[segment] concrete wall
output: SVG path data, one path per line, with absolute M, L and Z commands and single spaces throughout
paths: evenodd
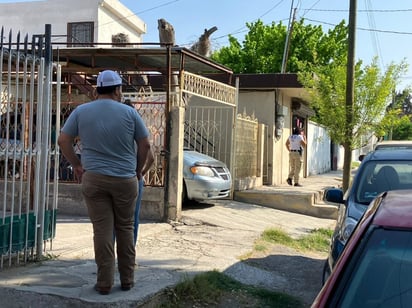
M 71 183 L 59 183 L 58 188 L 58 213 L 62 215 L 67 215 L 88 216 L 87 208 L 81 193 L 81 184 Z M 163 221 L 165 216 L 164 199 L 164 189 L 161 187 L 145 187 L 142 202 L 140 213 L 140 218 L 146 220 Z M 14 190 L 14 194 L 11 182 L 7 187 L 6 205 L 7 204 L 6 210 L 10 211 L 14 200 L 15 204 L 21 200 L 22 205 L 21 209 L 22 213 L 26 211 L 26 206 L 31 203 L 27 199 L 27 184 L 24 180 L 23 184 L 23 188 L 21 192 Z M 0 184 L 1 184 L 0 195 L 2 200 L 4 197 L 4 183 L 1 179 Z M 49 184 L 49 191 L 53 191 L 53 184 Z M 52 199 L 50 199 L 48 204 L 52 204 Z M 32 203 L 30 209 L 34 209 Z
M 251 189 L 262 186 L 262 177 L 264 146 L 264 142 L 266 138 L 263 124 L 258 124 L 257 119 L 251 119 L 248 115 L 238 114 L 236 122 L 235 143 L 234 151 L 235 161 L 234 168 L 232 171 L 232 175 L 235 191 Z
M 282 133 L 279 137 L 274 137 L 274 172 L 273 185 L 278 185 L 282 183 L 285 183 L 289 173 L 289 153 L 286 148 L 285 144 L 292 131 L 291 124 L 292 120 L 291 103 L 291 97 L 287 95 L 284 91 L 279 91 L 279 95 L 278 102 L 284 110 L 284 125 Z
M 184 120 L 184 108 L 182 107 L 173 106 L 170 109 L 168 120 L 170 124 L 168 128 L 170 141 L 169 148 L 168 146 L 169 152 L 166 157 L 168 158 L 168 166 L 167 168 L 169 172 L 166 173 L 165 187 L 163 188 L 163 193 L 167 194 L 167 200 L 162 199 L 162 207 L 167 209 L 166 210 L 163 215 L 158 216 L 170 220 L 177 221 L 181 219 L 182 205 L 183 177 L 183 152 Z
M 286 141 L 292 132 L 292 115 L 291 104 L 292 98 L 287 91 L 279 90 L 278 102 L 281 106 L 283 112 L 285 116 L 283 130 L 281 136 L 275 136 L 275 90 L 268 90 L 266 91 L 241 91 L 239 95 L 239 101 L 238 112 L 241 113 L 245 111 L 248 114 L 254 114 L 260 124 L 265 124 L 268 128 L 268 134 L 267 138 L 268 146 L 268 154 L 269 160 L 268 164 L 269 172 L 269 185 L 278 185 L 285 182 L 289 172 L 289 154 L 285 146 Z M 301 172 L 302 177 L 324 173 L 330 171 L 332 166 L 331 157 L 331 141 L 325 128 L 314 122 L 308 121 L 306 134 L 308 143 L 304 158 L 305 162 Z M 343 165 L 342 147 L 338 147 L 336 157 L 338 169 L 341 169 Z
M 273 145 L 274 149 L 274 174 L 273 181 L 272 185 L 278 185 L 282 183 L 285 183 L 289 173 L 289 153 L 286 148 L 285 143 L 291 133 L 290 125 L 290 121 L 285 121 L 285 126 L 282 134 L 279 138 L 275 138 Z
M 247 91 L 243 90 L 239 92 L 238 103 L 238 113 L 245 113 L 248 115 L 254 115 L 258 120 L 259 124 L 263 124 L 267 126 L 269 134 L 268 138 L 266 140 L 269 145 L 273 145 L 273 134 L 270 132 L 273 132 L 274 116 L 274 106 L 275 96 L 273 91 Z M 269 146 L 267 155 L 270 161 L 268 163 L 269 168 L 268 171 L 269 182 L 271 182 L 273 177 L 273 172 L 272 168 L 273 164 L 273 146 Z
M 179 150 L 183 148 L 183 129 L 184 109 L 181 107 L 172 107 L 169 114 L 170 128 L 170 152 L 168 155 L 170 167 L 170 172 L 167 190 L 162 187 L 154 187 L 146 186 L 144 189 L 140 213 L 140 218 L 144 220 L 153 220 L 157 221 L 174 220 L 180 220 L 182 210 L 181 203 L 183 179 L 183 174 L 178 171 L 183 169 L 183 152 Z M 71 184 L 59 183 L 58 213 L 63 214 L 88 215 L 86 206 L 81 195 L 81 184 Z M 165 193 L 167 193 L 167 203 L 165 200 Z
M 268 145 L 268 179 L 269 185 L 278 185 L 286 180 L 289 169 L 289 157 L 285 145 L 286 140 L 291 132 L 290 128 L 292 116 L 290 112 L 291 101 L 291 97 L 281 90 L 279 91 L 280 95 L 278 101 L 284 108 L 287 112 L 285 116 L 285 124 L 283 130 L 283 132 L 278 139 L 275 135 L 275 90 L 268 90 L 266 91 L 241 91 L 239 95 L 238 112 L 241 113 L 245 111 L 248 114 L 254 114 L 258 120 L 259 124 L 263 124 L 267 125 L 268 133 L 267 139 Z
M 242 113 L 245 112 L 249 115 L 254 114 L 261 124 L 262 123 L 268 125 L 273 125 L 275 116 L 275 91 L 247 91 L 241 90 L 239 94 L 238 109 L 238 113 Z
M 94 22 L 95 26 L 94 40 L 97 42 L 111 43 L 111 36 L 120 32 L 127 34 L 130 42 L 142 42 L 141 34 L 146 33 L 146 24 L 131 11 L 117 0 L 73 0 L 69 1 L 65 0 L 48 0 L 41 1 L 6 3 L 0 3 L 0 26 L 4 26 L 7 35 L 11 28 L 13 32 L 13 39 L 15 39 L 15 34 L 20 31 L 22 41 L 27 32 L 29 36 L 29 43 L 33 34 L 40 34 L 44 33 L 46 23 L 52 25 L 53 43 L 67 42 L 67 22 Z M 9 36 L 5 35 L 7 41 Z
M 71 184 L 59 183 L 58 211 L 59 215 L 69 215 L 88 216 L 87 208 L 81 193 L 81 184 Z M 164 189 L 161 187 L 145 187 L 144 190 L 140 213 L 140 219 L 145 220 L 162 221 L 165 214 L 164 203 Z

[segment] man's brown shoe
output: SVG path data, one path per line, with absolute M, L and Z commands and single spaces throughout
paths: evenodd
M 134 283 L 127 283 L 123 284 L 122 282 L 121 286 L 121 290 L 123 291 L 127 291 L 131 290 L 134 286 Z
M 111 289 L 111 287 L 100 287 L 96 284 L 94 287 L 94 288 L 99 294 L 104 295 L 108 295 L 110 293 Z

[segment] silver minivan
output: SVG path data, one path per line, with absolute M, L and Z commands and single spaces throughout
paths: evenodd
M 326 281 L 332 270 L 353 230 L 373 199 L 385 191 L 396 190 L 412 189 L 412 149 L 385 150 L 381 149 L 369 153 L 364 158 L 348 190 L 344 193 L 341 188 L 336 188 L 326 189 L 324 197 L 326 201 L 339 204 L 338 216 L 335 229 L 331 239 L 330 251 L 323 270 L 323 284 Z
M 375 145 L 374 150 L 383 150 L 381 149 L 388 150 L 407 149 L 412 149 L 412 140 L 386 140 L 379 142 Z
M 210 156 L 186 148 L 184 149 L 183 164 L 183 201 L 188 200 L 193 200 L 198 201 L 225 198 L 231 195 L 232 179 L 229 169 L 226 164 Z

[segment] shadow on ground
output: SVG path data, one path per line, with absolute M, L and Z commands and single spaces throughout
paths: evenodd
M 298 298 L 301 300 L 309 307 L 322 287 L 322 271 L 326 256 L 322 254 L 301 252 L 285 246 L 279 245 L 275 245 L 266 252 L 255 252 L 246 260 L 236 263 L 225 271 L 225 273 L 245 284 L 252 284 L 272 291 L 283 292 Z

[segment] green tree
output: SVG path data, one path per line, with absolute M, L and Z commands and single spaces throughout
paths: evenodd
M 400 118 L 400 119 L 398 123 L 392 130 L 392 139 L 395 140 L 412 140 L 412 125 L 410 116 L 405 115 Z
M 391 140 L 412 140 L 412 125 L 411 121 L 412 115 L 412 95 L 410 89 L 404 89 L 404 90 L 393 95 L 393 99 L 391 103 L 387 109 L 387 114 L 392 114 L 396 119 L 387 125 L 382 125 L 381 135 L 386 137 Z
M 403 121 L 402 117 L 403 118 L 400 114 L 400 110 L 398 109 L 387 109 L 385 115 L 380 123 L 375 127 L 375 131 L 374 132 L 376 137 L 380 140 L 387 138 L 390 140 L 393 139 L 393 133 L 397 128 Z M 401 139 L 396 139 L 399 140 Z
M 364 66 L 361 61 L 356 64 L 355 73 L 354 104 L 350 111 L 346 109 L 346 79 L 348 44 L 348 28 L 344 21 L 325 33 L 320 26 L 306 25 L 303 20 L 294 22 L 287 64 L 287 71 L 298 73 L 300 80 L 311 95 L 311 105 L 317 111 L 316 120 L 327 127 L 332 141 L 345 147 L 345 152 L 360 147 L 361 137 L 374 131 L 380 136 L 388 127 L 392 127 L 398 118 L 394 112 L 385 114 L 386 108 L 390 102 L 391 95 L 401 74 L 406 71 L 406 63 L 389 65 L 383 73 L 377 64 L 377 59 L 373 60 L 371 64 Z M 229 46 L 221 49 L 212 54 L 212 59 L 229 67 L 236 73 L 272 73 L 281 71 L 283 53 L 286 39 L 287 27 L 281 23 L 264 25 L 260 20 L 254 23 L 246 23 L 249 31 L 241 45 L 235 38 L 231 37 Z M 352 123 L 346 123 L 348 112 L 352 117 Z M 344 129 L 348 127 L 354 127 L 349 134 Z M 348 169 L 343 172 L 349 174 Z M 349 185 L 345 182 L 344 187 Z
M 394 95 L 393 100 L 389 106 L 388 105 L 388 110 L 390 109 L 395 110 L 399 110 L 402 116 L 403 115 L 412 115 L 412 97 L 411 90 L 409 89 L 404 89 L 404 90 L 395 94 Z
M 397 110 L 386 112 L 387 108 L 391 104 L 392 93 L 401 75 L 405 72 L 407 67 L 404 61 L 399 64 L 391 63 L 383 73 L 377 63 L 377 58 L 375 58 L 370 65 L 363 66 L 361 62 L 358 62 L 355 68 L 355 76 L 354 99 L 353 110 L 349 110 L 352 114 L 353 123 L 351 123 L 353 128 L 352 134 L 349 138 L 345 134 L 346 108 L 345 104 L 346 96 L 346 66 L 340 63 L 332 63 L 327 66 L 313 67 L 313 73 L 300 73 L 299 76 L 301 81 L 307 89 L 310 94 L 312 107 L 316 110 L 316 120 L 327 127 L 329 133 L 333 141 L 338 144 L 349 146 L 351 150 L 358 148 L 361 144 L 362 137 L 373 132 L 379 137 L 385 135 L 389 128 L 394 126 L 399 119 Z
M 229 36 L 229 46 L 220 49 L 214 52 L 211 56 L 212 59 L 229 67 L 236 73 L 269 73 L 280 72 L 282 64 L 287 31 L 287 26 L 282 23 L 272 23 L 269 25 L 265 25 L 259 20 L 254 23 L 246 23 L 249 30 L 241 44 L 236 38 Z M 325 34 L 321 26 L 317 26 L 304 24 L 304 19 L 294 23 L 291 39 L 287 64 L 287 71 L 292 72 L 297 72 L 303 70 L 310 70 L 312 66 L 318 66 L 327 65 L 332 61 L 342 61 L 346 55 L 346 46 L 347 28 L 343 21 Z

